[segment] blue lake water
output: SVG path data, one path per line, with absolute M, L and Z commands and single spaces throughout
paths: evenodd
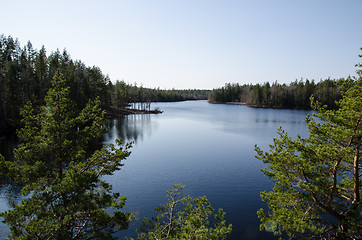
M 255 158 L 254 144 L 266 150 L 272 142 L 273 137 L 277 137 L 276 131 L 281 125 L 291 136 L 295 136 L 299 133 L 305 137 L 307 133 L 307 128 L 304 120 L 309 111 L 291 110 L 259 109 L 236 105 L 209 104 L 205 101 L 189 101 L 173 103 L 158 103 L 152 105 L 161 109 L 165 113 L 158 115 L 133 115 L 117 120 L 111 120 L 109 127 L 109 133 L 105 137 L 104 144 L 114 142 L 114 138 L 123 138 L 127 141 L 136 140 L 131 155 L 125 162 L 123 169 L 106 179 L 114 185 L 114 190 L 128 197 L 125 209 L 137 213 L 139 219 L 154 214 L 153 209 L 157 207 L 161 202 L 165 202 L 165 190 L 178 183 L 186 184 L 185 194 L 194 197 L 206 195 L 214 208 L 223 208 L 226 212 L 226 220 L 233 225 L 233 232 L 229 239 L 273 239 L 273 234 L 259 231 L 259 221 L 256 213 L 259 208 L 267 206 L 260 199 L 260 191 L 272 189 L 271 181 L 259 171 L 263 167 L 263 163 Z M 119 235 L 128 237 L 138 225 L 136 221 L 129 230 Z
M 307 127 L 304 120 L 309 111 L 293 110 L 259 109 L 238 105 L 209 104 L 205 101 L 188 101 L 173 103 L 152 103 L 152 108 L 158 108 L 165 112 L 157 115 L 131 115 L 108 121 L 107 127 L 109 131 L 104 136 L 103 144 L 113 143 L 116 138 L 122 138 L 126 141 L 135 141 L 131 156 L 123 161 L 124 166 L 112 176 L 107 176 L 106 180 L 112 183 L 114 191 L 128 197 L 124 210 L 133 212 L 137 216 L 137 220 L 132 223 L 130 229 L 117 234 L 121 238 L 126 237 L 137 237 L 134 233 L 143 217 L 151 217 L 154 213 L 153 209 L 157 207 L 166 200 L 164 192 L 174 184 L 181 183 L 187 186 L 183 194 L 195 197 L 206 195 L 214 209 L 223 208 L 226 213 L 226 220 L 233 225 L 233 231 L 229 239 L 273 239 L 272 233 L 259 231 L 259 221 L 256 213 L 259 208 L 267 206 L 260 200 L 260 191 L 271 190 L 272 186 L 271 181 L 259 171 L 264 167 L 263 163 L 255 158 L 254 144 L 256 144 L 264 150 L 268 149 L 268 145 L 272 143 L 273 137 L 277 137 L 277 129 L 281 126 L 294 138 L 299 133 L 303 136 L 307 136 Z M 3 182 L 0 191 L 0 211 L 8 209 L 7 196 L 19 197 L 18 188 Z

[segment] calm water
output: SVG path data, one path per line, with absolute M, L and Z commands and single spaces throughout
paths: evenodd
M 260 171 L 264 164 L 255 158 L 254 145 L 256 144 L 265 150 L 272 142 L 272 138 L 277 136 L 276 132 L 280 125 L 292 136 L 301 135 L 306 137 L 307 129 L 304 120 L 309 111 L 291 110 L 259 109 L 236 105 L 227 105 L 209 104 L 205 101 L 187 101 L 187 102 L 151 104 L 153 108 L 157 107 L 165 112 L 159 115 L 134 115 L 108 121 L 109 132 L 104 136 L 104 144 L 113 143 L 116 138 L 122 138 L 126 141 L 135 141 L 131 156 L 125 161 L 122 169 L 106 179 L 113 184 L 113 190 L 128 197 L 125 210 L 135 213 L 138 219 L 152 216 L 156 207 L 165 200 L 165 191 L 174 184 L 181 183 L 186 185 L 185 194 L 194 197 L 206 195 L 214 208 L 224 208 L 228 222 L 233 224 L 233 232 L 229 239 L 273 239 L 273 234 L 259 231 L 259 221 L 256 214 L 257 210 L 266 205 L 260 199 L 260 191 L 268 190 L 272 188 L 271 182 Z M 19 197 L 17 187 L 1 181 L 2 186 L 0 190 L 0 211 L 8 209 L 7 196 Z M 119 234 L 120 237 L 126 236 L 131 237 L 140 220 L 133 223 L 130 229 Z

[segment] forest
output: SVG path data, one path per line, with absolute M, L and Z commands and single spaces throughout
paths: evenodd
M 212 90 L 209 98 L 209 102 L 214 103 L 240 103 L 255 107 L 280 108 L 303 109 L 311 109 L 310 98 L 313 95 L 317 101 L 324 105 L 328 105 L 329 108 L 334 109 L 336 108 L 336 101 L 341 98 L 338 82 L 342 82 L 344 79 L 334 80 L 330 79 L 322 80 L 317 83 L 308 79 L 304 82 L 302 78 L 300 81 L 296 80 L 288 85 L 278 83 L 277 81 L 271 84 L 267 82 L 263 84 L 254 84 L 256 85 L 249 84 L 239 85 L 238 83 L 234 84 L 227 83 L 224 87 Z
M 166 90 L 145 88 L 141 85 L 137 87 L 137 83 L 129 84 L 122 80 L 111 81 L 108 76 L 103 74 L 100 68 L 96 66 L 86 66 L 81 60 L 73 60 L 68 52 L 64 49 L 62 52 L 58 49 L 48 54 L 44 46 L 39 50 L 33 48 L 32 44 L 29 40 L 26 45 L 22 47 L 19 41 L 10 36 L 6 36 L 2 34 L 0 40 L 0 132 L 11 131 L 20 127 L 20 110 L 29 100 L 35 106 L 40 106 L 44 104 L 44 99 L 50 87 L 52 80 L 58 68 L 65 78 L 67 86 L 70 88 L 70 99 L 76 103 L 76 108 L 79 110 L 84 108 L 89 100 L 94 100 L 99 97 L 101 108 L 111 115 L 125 109 L 150 110 L 150 102 L 169 101 L 196 100 L 207 99 L 210 91 L 208 90 L 174 90 Z
M 181 90 L 165 90 L 158 88 L 145 88 L 141 85 L 127 83 L 123 80 L 112 81 L 108 76 L 103 74 L 100 68 L 96 66 L 87 66 L 80 60 L 73 60 L 65 48 L 62 52 L 58 49 L 48 54 L 44 46 L 40 50 L 34 49 L 30 41 L 22 47 L 18 40 L 10 36 L 0 35 L 0 132 L 11 131 L 21 126 L 19 111 L 29 101 L 36 106 L 44 105 L 44 99 L 55 73 L 59 69 L 64 76 L 70 89 L 71 100 L 75 102 L 78 110 L 84 108 L 87 102 L 99 98 L 101 107 L 106 112 L 108 116 L 131 113 L 130 109 L 137 111 L 151 111 L 151 102 L 166 102 L 190 100 L 208 100 L 212 103 L 241 103 L 255 107 L 287 108 L 298 109 L 310 109 L 310 96 L 314 96 L 316 100 L 332 109 L 336 108 L 335 102 L 341 98 L 338 82 L 343 80 L 328 79 L 322 80 L 317 83 L 313 80 L 296 80 L 287 85 L 278 83 L 250 84 L 239 85 L 238 83 L 228 83 L 223 87 L 211 90 L 199 90 L 195 89 Z

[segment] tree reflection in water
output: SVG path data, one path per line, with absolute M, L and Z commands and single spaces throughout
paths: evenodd
M 122 117 L 111 119 L 107 119 L 105 126 L 107 128 L 107 132 L 103 136 L 102 143 L 105 144 L 114 143 L 116 138 L 123 139 L 123 142 L 128 142 L 133 141 L 136 143 L 142 140 L 145 134 L 150 135 L 153 129 L 157 126 L 155 122 L 152 122 L 150 114 L 139 114 L 135 115 L 127 115 Z

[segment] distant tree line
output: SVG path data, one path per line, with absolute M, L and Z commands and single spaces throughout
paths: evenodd
M 267 82 L 263 84 L 258 84 L 254 85 L 250 84 L 239 85 L 238 83 L 234 84 L 227 83 L 225 86 L 218 89 L 213 89 L 211 93 L 210 92 L 209 102 L 216 103 L 239 102 L 252 106 L 259 107 L 289 108 L 302 109 L 310 109 L 310 97 L 313 95 L 317 101 L 324 105 L 328 105 L 329 108 L 336 109 L 336 104 L 335 102 L 341 98 L 340 91 L 338 84 L 338 80 L 327 79 L 316 83 L 314 81 L 306 80 L 295 81 L 289 84 L 279 84 L 277 81 L 271 84 Z
M 81 60 L 73 60 L 66 50 L 61 51 L 57 50 L 48 55 L 44 46 L 39 50 L 34 49 L 30 41 L 22 48 L 18 40 L 10 36 L 0 35 L 0 132 L 20 127 L 20 109 L 30 100 L 34 106 L 40 106 L 44 104 L 44 99 L 49 89 L 51 81 L 58 68 L 64 76 L 67 85 L 70 89 L 70 99 L 76 103 L 75 107 L 79 110 L 84 108 L 89 100 L 94 100 L 99 97 L 101 108 L 107 111 L 112 108 L 125 107 L 132 103 L 133 107 L 144 110 L 150 107 L 150 102 L 159 101 L 179 101 L 184 100 L 207 99 L 209 92 L 208 90 L 169 90 L 151 89 L 140 87 L 120 81 L 112 82 L 109 77 L 104 75 L 99 67 L 94 66 L 92 67 L 86 66 Z
M 117 80 L 112 86 L 112 105 L 118 107 L 131 106 L 137 109 L 144 110 L 148 103 L 153 102 L 169 102 L 191 100 L 207 100 L 210 90 L 200 90 L 196 89 L 180 90 L 173 89 L 169 90 L 165 90 L 158 88 L 150 89 L 152 88 L 145 88 L 142 86 L 137 86 L 137 84 L 128 84 L 123 81 Z

